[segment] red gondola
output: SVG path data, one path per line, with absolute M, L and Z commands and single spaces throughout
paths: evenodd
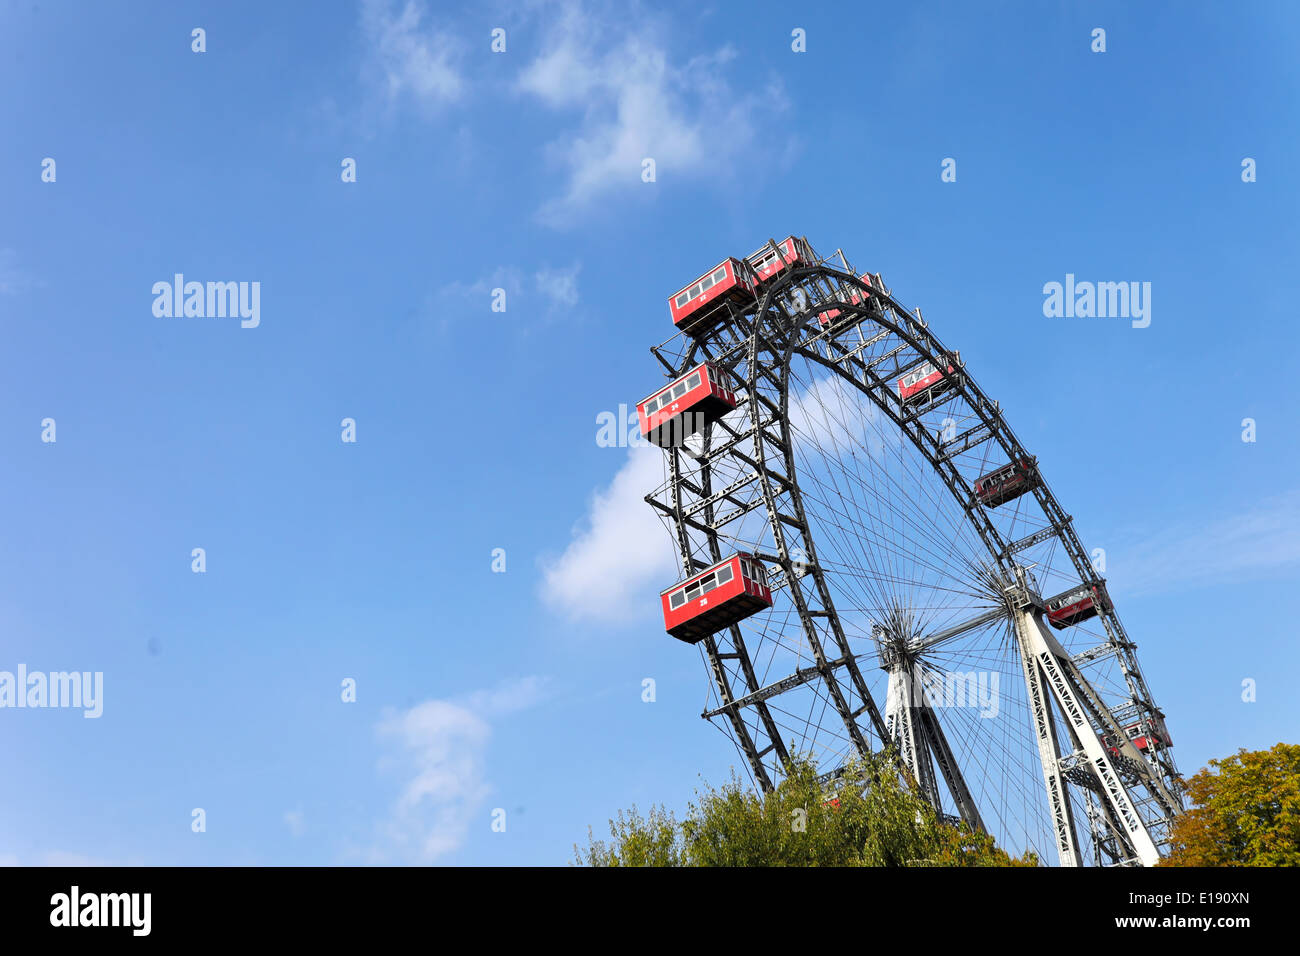
M 737 553 L 702 572 L 661 592 L 661 599 L 666 631 L 675 638 L 693 644 L 772 605 L 772 599 L 763 565 L 747 553 Z
M 767 244 L 746 258 L 753 271 L 756 279 L 756 289 L 773 279 L 790 266 L 811 261 L 811 253 L 803 240 L 791 236 L 775 244 L 780 255 Z
M 975 494 L 980 503 L 987 507 L 994 507 L 1016 498 L 1035 487 L 1041 482 L 1033 458 L 1023 458 L 999 468 L 983 476 L 976 481 L 974 487 Z
M 669 299 L 670 311 L 675 327 L 689 335 L 699 335 L 711 328 L 722 317 L 725 303 L 732 302 L 743 308 L 755 302 L 755 283 L 749 267 L 734 258 L 728 258 L 713 270 L 695 281 Z
M 1171 746 L 1172 742 L 1165 725 L 1163 712 L 1156 711 L 1154 715 L 1125 727 L 1125 733 L 1136 748 L 1143 753 L 1148 753 L 1155 749 Z M 1108 736 L 1106 740 L 1107 749 L 1114 755 L 1118 755 L 1120 751 L 1113 737 Z
M 737 399 L 734 393 L 723 385 L 726 380 L 717 368 L 709 363 L 703 363 L 637 405 L 637 409 L 642 437 L 661 447 L 679 447 L 688 435 L 699 432 L 737 407 Z
M 865 291 L 854 288 L 847 299 L 848 303 L 856 306 L 871 295 L 870 290 Z M 824 325 L 829 324 L 842 313 L 840 309 L 832 309 L 819 315 L 819 322 Z M 864 274 L 860 278 L 863 283 L 870 287 L 872 283 L 869 274 Z
M 1110 611 L 1110 603 L 1103 582 L 1095 585 L 1084 584 L 1049 599 L 1045 602 L 1049 624 L 1058 629 L 1064 629 L 1096 616 L 1102 611 Z
M 947 363 L 944 370 L 937 369 L 932 362 L 927 361 L 915 367 L 898 380 L 899 399 L 908 404 L 924 400 L 928 396 L 936 396 L 949 389 L 952 385 L 951 377 L 955 370 L 951 362 Z

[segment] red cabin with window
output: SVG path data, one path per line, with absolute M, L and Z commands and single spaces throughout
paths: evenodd
M 847 298 L 847 302 L 852 305 L 858 305 L 871 295 L 870 290 L 865 291 L 854 288 Z M 842 313 L 840 309 L 832 309 L 819 315 L 819 322 L 823 325 L 829 324 Z M 861 281 L 869 287 L 872 285 L 869 273 L 860 277 Z
M 666 631 L 675 638 L 693 644 L 760 611 L 772 607 L 772 599 L 763 565 L 749 554 L 738 553 L 702 572 L 661 592 Z
M 986 507 L 994 507 L 1016 498 L 1037 486 L 1040 481 L 1034 460 L 1030 458 L 1023 458 L 1001 467 L 981 477 L 975 482 L 974 491 L 979 502 Z
M 768 245 L 762 247 L 746 259 L 752 269 L 756 278 L 756 288 L 760 288 L 767 282 L 778 276 L 790 266 L 811 262 L 811 254 L 806 244 L 800 239 L 790 236 L 776 244 L 779 254 Z
M 703 363 L 637 405 L 641 436 L 660 447 L 679 447 L 686 437 L 702 430 L 737 407 L 737 397 L 721 383 L 727 381 L 716 367 L 709 363 Z
M 932 362 L 926 361 L 907 372 L 898 382 L 899 397 L 906 404 L 918 403 L 925 400 L 927 396 L 939 394 L 952 386 L 951 377 L 955 370 L 953 362 L 948 362 L 943 370 L 936 367 Z
M 1058 629 L 1064 629 L 1096 616 L 1101 612 L 1110 610 L 1110 604 L 1103 582 L 1094 585 L 1084 584 L 1049 599 L 1045 602 L 1049 624 Z
M 743 308 L 754 303 L 756 286 L 749 267 L 735 258 L 728 258 L 709 273 L 696 280 L 669 299 L 670 311 L 674 324 L 680 331 L 693 336 L 701 334 L 713 326 L 721 316 L 726 303 L 731 302 Z
M 1153 750 L 1171 746 L 1172 742 L 1165 725 L 1163 713 L 1156 711 L 1154 715 L 1125 727 L 1125 733 L 1136 748 L 1143 753 L 1148 753 Z M 1107 737 L 1106 742 L 1107 748 L 1112 755 L 1118 755 L 1120 751 L 1113 737 Z

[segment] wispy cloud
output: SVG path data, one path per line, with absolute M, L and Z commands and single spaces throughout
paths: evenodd
M 570 309 L 577 305 L 579 300 L 577 278 L 581 268 L 580 262 L 565 269 L 556 269 L 544 268 L 535 273 L 534 278 L 538 292 L 549 304 L 552 310 Z
M 1117 590 L 1137 595 L 1173 592 L 1211 583 L 1229 583 L 1257 575 L 1300 569 L 1300 488 L 1265 499 L 1232 515 L 1206 521 L 1187 521 L 1152 529 L 1108 549 L 1108 560 Z
M 831 457 L 859 449 L 864 450 L 874 457 L 879 457 L 885 449 L 885 438 L 892 430 L 882 430 L 880 426 L 882 415 L 876 405 L 865 398 L 858 388 L 840 375 L 829 372 L 804 384 L 793 384 L 788 410 L 789 425 L 799 436 L 805 455 Z
M 457 65 L 459 44 L 452 34 L 425 22 L 429 11 L 422 0 L 406 0 L 401 4 L 386 0 L 361 0 L 360 20 L 367 54 L 365 67 L 368 75 L 378 81 L 384 94 L 391 103 L 407 98 L 423 108 L 430 109 L 455 100 L 462 94 L 463 82 Z
M 755 131 L 751 116 L 760 105 L 770 111 L 780 110 L 786 102 L 779 84 L 754 93 L 738 93 L 726 78 L 725 69 L 736 55 L 729 46 L 678 63 L 669 51 L 681 45 L 681 32 L 671 33 L 630 8 L 569 0 L 561 4 L 545 29 L 540 54 L 522 70 L 517 87 L 550 108 L 580 115 L 577 125 L 567 128 L 546 147 L 550 158 L 567 172 L 566 190 L 541 208 L 542 219 L 560 225 L 616 188 L 644 188 L 641 179 L 643 159 L 655 159 L 657 178 L 724 174 L 734 160 L 753 145 Z
M 283 819 L 292 836 L 299 837 L 303 835 L 306 831 L 306 826 L 305 815 L 301 808 L 287 811 L 283 814 Z
M 505 681 L 492 688 L 474 692 L 465 699 L 465 707 L 488 718 L 503 716 L 530 708 L 546 699 L 549 682 L 546 678 L 534 676 Z
M 663 482 L 663 452 L 655 447 L 632 447 L 626 461 L 607 487 L 593 495 L 586 518 L 574 531 L 572 539 L 560 557 L 543 563 L 543 598 L 553 608 L 571 618 L 610 622 L 627 620 L 653 600 L 660 590 L 676 579 L 678 570 L 670 540 L 644 497 Z
M 9 248 L 0 249 L 0 295 L 14 294 L 34 284 L 32 278 L 20 269 L 16 251 Z
M 457 280 L 441 287 L 432 295 L 428 304 L 428 313 L 439 318 L 442 326 L 447 327 L 461 315 L 478 312 L 489 313 L 493 305 L 495 289 L 504 290 L 507 313 L 523 312 L 548 317 L 572 310 L 581 301 L 578 279 L 582 263 L 576 262 L 565 268 L 542 267 L 529 275 L 516 266 L 501 266 L 472 282 Z
M 523 294 L 525 286 L 523 275 L 518 268 L 511 266 L 498 266 L 489 273 L 473 281 L 456 280 L 439 288 L 432 296 L 434 309 L 439 312 L 477 310 L 490 311 L 493 291 L 499 288 L 506 292 L 508 309 L 512 301 Z
M 480 815 L 491 789 L 485 770 L 486 752 L 495 719 L 535 705 L 545 697 L 546 679 L 531 675 L 456 699 L 431 699 L 383 718 L 376 729 L 386 751 L 379 766 L 405 781 L 388 815 L 378 826 L 378 840 L 369 853 L 371 862 L 428 864 L 461 847 L 474 820 Z

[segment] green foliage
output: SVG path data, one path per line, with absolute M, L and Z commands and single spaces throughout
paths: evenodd
M 828 792 L 818 783 L 815 765 L 805 760 L 796 761 L 775 791 L 764 795 L 747 789 L 735 776 L 720 789 L 706 788 L 689 807 L 685 820 L 679 822 L 663 808 L 653 808 L 645 819 L 634 808 L 610 821 L 610 842 L 591 840 L 585 851 L 575 847 L 576 863 L 594 866 L 983 866 L 1037 865 L 1032 855 L 1016 861 L 995 846 L 991 837 L 940 823 L 931 807 L 900 780 L 891 763 L 881 756 L 849 765 Z
M 609 821 L 612 844 L 592 839 L 586 851 L 578 853 L 578 863 L 593 866 L 617 867 L 622 866 L 677 866 L 686 865 L 682 856 L 679 828 L 671 813 L 661 808 L 651 807 L 647 818 L 642 818 L 634 805 L 629 811 L 619 811 L 617 819 Z
M 1191 779 L 1186 792 L 1195 806 L 1176 820 L 1171 833 L 1171 852 L 1162 865 L 1172 866 L 1300 866 L 1300 746 L 1279 743 L 1268 751 L 1242 751 L 1221 760 L 1214 760 Z

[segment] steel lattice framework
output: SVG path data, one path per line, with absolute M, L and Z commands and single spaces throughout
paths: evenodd
M 1102 580 L 1045 480 L 1007 506 L 981 505 L 972 484 L 994 467 L 1031 457 L 960 359 L 886 289 L 878 274 L 868 287 L 840 253 L 822 260 L 805 241 L 804 260 L 781 272 L 748 307 L 728 303 L 717 324 L 698 337 L 678 336 L 651 350 L 674 379 L 705 360 L 724 372 L 740 401 L 735 411 L 677 447 L 665 449 L 665 483 L 646 497 L 671 532 L 687 577 L 739 549 L 752 553 L 770 568 L 774 608 L 706 638 L 699 644 L 713 681 L 705 716 L 726 731 L 743 754 L 757 786 L 771 790 L 794 753 L 811 754 L 829 773 L 855 755 L 889 749 L 940 813 L 992 833 L 1008 850 L 1030 849 L 1068 865 L 1154 864 L 1168 839 L 1169 824 L 1182 809 L 1178 772 L 1167 744 L 1138 751 L 1124 731 L 1136 721 L 1161 717 L 1112 601 L 1090 622 L 1053 634 L 1044 621 L 1042 594 Z M 901 400 L 898 379 L 927 361 L 953 372 L 919 402 Z

